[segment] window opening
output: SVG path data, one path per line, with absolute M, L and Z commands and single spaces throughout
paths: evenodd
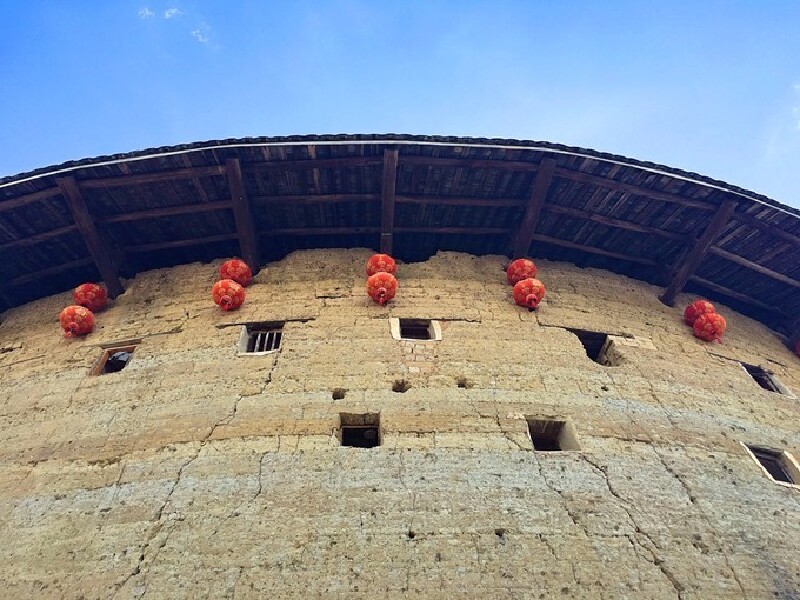
M 797 483 L 791 473 L 786 454 L 785 453 L 759 447 L 747 446 L 747 447 L 755 458 L 767 472 L 772 479 L 776 481 L 792 484 Z
M 759 366 L 752 365 L 745 363 L 740 363 L 742 366 L 752 378 L 759 386 L 768 391 L 781 394 L 785 393 L 785 388 L 778 382 L 773 373 Z
M 103 353 L 92 370 L 92 375 L 101 375 L 119 372 L 129 365 L 132 359 L 132 355 L 136 347 L 135 345 L 128 345 L 126 346 L 117 346 L 104 349 Z
M 434 339 L 433 333 L 430 320 L 416 319 L 400 319 L 400 335 L 401 339 L 416 340 L 430 340 Z
M 603 351 L 608 341 L 608 334 L 579 329 L 567 328 L 568 331 L 577 336 L 584 348 L 588 357 L 595 362 L 604 366 L 610 366 Z
M 283 334 L 282 329 L 284 323 L 252 323 L 244 326 L 239 348 L 240 353 L 251 354 L 261 354 L 280 350 Z
M 340 440 L 342 446 L 362 448 L 371 448 L 380 446 L 380 437 L 379 414 L 375 413 L 368 413 L 364 414 L 340 414 Z
M 580 449 L 575 434 L 574 429 L 571 424 L 565 421 L 561 421 L 544 419 L 527 419 L 528 431 L 534 450 L 539 451 L 548 452 Z

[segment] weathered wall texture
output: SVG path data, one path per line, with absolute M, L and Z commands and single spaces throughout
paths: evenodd
M 363 290 L 366 250 L 298 252 L 260 273 L 240 311 L 221 314 L 208 297 L 219 264 L 191 265 L 141 274 L 99 319 L 95 332 L 82 341 L 62 338 L 55 318 L 70 294 L 44 299 L 6 313 L 0 326 L 0 415 L 0 596 L 11 598 L 555 598 L 800 598 L 800 490 L 777 485 L 749 458 L 739 441 L 787 449 L 800 457 L 800 401 L 759 388 L 736 361 L 767 366 L 792 390 L 800 393 L 800 363 L 768 329 L 720 306 L 730 326 L 722 346 L 698 342 L 681 320 L 682 310 L 661 305 L 656 288 L 609 273 L 542 261 L 539 268 L 549 294 L 538 313 L 528 313 L 512 305 L 500 258 L 443 253 L 424 263 L 400 266 L 400 294 L 386 310 L 368 302 Z M 583 451 L 535 454 L 527 435 L 524 416 L 571 418 Z M 287 320 L 283 348 L 278 355 L 236 357 L 240 321 Z M 367 450 L 338 447 L 338 413 L 380 412 L 383 447 Z M 604 368 L 588 359 L 578 340 L 564 326 L 633 335 L 633 343 L 620 347 L 621 365 Z M 389 316 L 442 319 L 443 341 L 403 342 L 390 338 Z M 104 343 L 141 337 L 130 366 L 115 375 L 89 376 Z M 412 386 L 405 394 L 391 391 L 399 378 Z M 347 389 L 345 399 L 332 400 L 333 388 Z

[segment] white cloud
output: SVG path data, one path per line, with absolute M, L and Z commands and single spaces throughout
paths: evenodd
M 164 11 L 164 19 L 170 19 L 178 17 L 184 14 L 184 12 L 177 8 L 169 8 Z
M 156 14 L 147 7 L 143 7 L 145 8 L 140 9 L 138 13 L 138 16 L 143 19 L 151 18 L 152 17 Z
M 209 37 L 205 34 L 199 28 L 192 31 L 191 34 L 199 43 L 205 43 L 209 42 Z

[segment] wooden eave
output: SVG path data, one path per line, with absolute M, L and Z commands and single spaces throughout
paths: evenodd
M 246 254 L 255 261 L 277 260 L 296 249 L 319 247 L 367 247 L 390 250 L 401 261 L 421 260 L 440 249 L 485 254 L 529 255 L 613 270 L 666 288 L 662 298 L 669 303 L 682 289 L 721 300 L 787 334 L 800 313 L 800 211 L 749 191 L 691 173 L 596 151 L 541 142 L 395 135 L 315 136 L 221 140 L 77 161 L 0 179 L 0 309 L 71 288 L 86 279 L 105 279 L 119 293 L 117 277 L 130 277 L 139 271 L 191 261 Z

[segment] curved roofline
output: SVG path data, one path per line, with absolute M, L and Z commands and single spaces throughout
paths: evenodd
M 451 136 L 399 134 L 340 134 L 336 135 L 320 135 L 231 138 L 220 140 L 211 140 L 144 149 L 120 154 L 106 155 L 70 161 L 0 178 L 0 189 L 16 184 L 34 180 L 48 176 L 65 175 L 82 168 L 97 166 L 105 166 L 166 156 L 227 148 L 240 148 L 274 146 L 337 145 L 343 142 L 356 145 L 379 144 L 445 146 L 461 145 L 479 148 L 506 149 L 526 149 L 593 159 L 616 165 L 636 167 L 642 171 L 668 176 L 735 195 L 759 204 L 763 204 L 795 216 L 800 216 L 799 210 L 761 194 L 707 176 L 660 164 L 585 148 L 567 146 L 546 141 Z
M 800 211 L 762 195 L 699 174 L 618 155 L 542 141 L 392 134 L 248 137 L 205 141 L 71 161 L 0 179 L 0 306 L 10 307 L 75 286 L 83 280 L 104 280 L 112 296 L 125 290 L 122 279 L 147 269 L 238 254 L 256 266 L 302 248 L 362 246 L 393 252 L 401 260 L 420 260 L 439 250 L 514 256 L 531 255 L 616 271 L 667 288 L 660 298 L 669 305 L 684 288 L 721 301 L 790 335 L 800 334 Z

